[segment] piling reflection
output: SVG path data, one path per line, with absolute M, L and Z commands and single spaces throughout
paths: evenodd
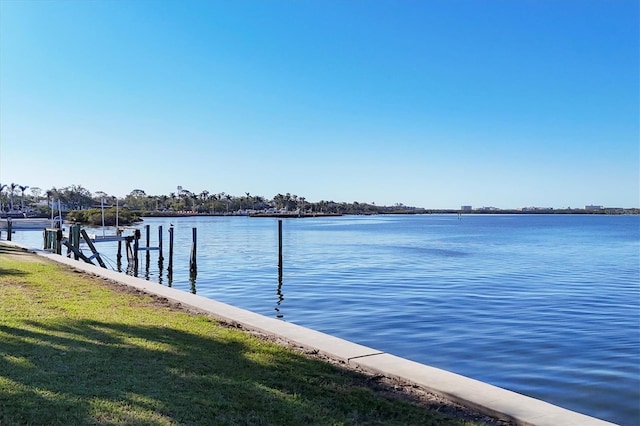
M 283 278 L 283 255 L 282 232 L 282 220 L 278 220 L 278 284 L 277 291 L 278 299 L 275 310 L 277 311 L 276 318 L 284 318 L 284 316 L 280 309 L 281 304 L 285 300 L 282 292 Z
M 174 228 L 172 224 L 171 224 L 168 230 L 169 234 L 169 257 L 167 271 L 168 287 L 172 287 L 173 281 L 173 255 L 174 233 Z
M 194 272 L 190 272 L 189 279 L 190 286 L 190 290 L 192 294 L 196 294 L 196 282 L 197 272 L 193 271 Z
M 160 251 L 160 255 L 158 259 L 158 282 L 161 286 L 163 283 L 163 258 Z
M 145 273 L 144 278 L 147 280 L 151 279 L 150 278 L 150 255 L 148 251 L 147 251 L 146 255 L 145 266 Z
M 126 271 L 126 274 L 129 275 L 136 277 L 138 276 L 138 267 L 137 262 L 133 262 L 133 261 L 128 263 Z
M 281 312 L 280 307 L 284 300 L 284 296 L 282 290 L 283 283 L 283 279 L 282 262 L 280 257 L 280 260 L 278 270 L 278 283 L 277 292 L 278 299 L 276 303 L 275 311 L 277 312 L 276 317 L 280 319 L 284 318 L 284 314 Z

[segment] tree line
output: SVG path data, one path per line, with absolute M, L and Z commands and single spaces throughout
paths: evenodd
M 241 195 L 234 195 L 223 192 L 216 193 L 205 190 L 198 192 L 192 192 L 180 186 L 172 193 L 160 195 L 149 195 L 142 189 L 134 189 L 124 197 L 116 197 L 102 191 L 92 192 L 80 185 L 72 185 L 61 188 L 44 189 L 12 183 L 0 185 L 0 212 L 29 212 L 49 215 L 54 204 L 60 203 L 63 210 L 83 210 L 103 205 L 110 207 L 116 205 L 136 212 L 155 214 L 181 214 L 185 213 L 208 214 L 245 214 L 251 211 L 273 211 L 344 214 L 369 214 L 399 212 L 408 212 L 421 210 L 398 203 L 393 206 L 378 206 L 374 203 L 320 201 L 314 202 L 307 200 L 304 196 L 288 193 L 278 193 L 270 199 L 247 192 Z

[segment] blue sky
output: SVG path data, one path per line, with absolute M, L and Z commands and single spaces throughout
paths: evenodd
M 579 207 L 589 204 L 623 207 L 640 207 L 639 74 L 639 3 L 634 0 L 549 0 L 319 1 L 93 0 L 1 0 L 0 5 L 0 181 L 47 189 L 78 184 L 90 190 L 123 196 L 138 188 L 151 195 L 173 193 L 178 185 L 198 194 L 203 190 L 241 195 L 247 192 L 268 198 L 289 192 L 313 201 L 328 200 L 392 205 L 396 203 L 432 208 L 458 208 L 463 205 L 515 208 L 524 206 Z

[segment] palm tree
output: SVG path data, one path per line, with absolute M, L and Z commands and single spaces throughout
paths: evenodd
M 0 184 L 0 213 L 4 211 L 2 201 L 3 191 L 7 186 L 6 184 Z
M 283 195 L 280 193 L 278 193 L 273 199 L 273 203 L 274 203 L 276 208 L 280 210 L 280 209 L 284 208 L 284 195 Z
M 209 191 L 205 190 L 203 190 L 199 195 L 202 205 L 205 211 L 208 210 L 208 202 L 210 198 L 209 193 Z
M 226 209 L 227 215 L 229 212 L 229 205 L 230 201 L 232 198 L 232 196 L 228 194 L 225 197 L 227 201 L 226 205 Z
M 10 190 L 10 202 L 11 210 L 13 213 L 14 209 L 14 194 L 15 190 L 19 185 L 15 183 L 11 183 L 9 186 Z
M 263 208 L 264 200 L 265 199 L 261 196 L 255 196 L 253 197 L 254 207 L 254 211 L 256 207 L 255 206 L 256 202 L 257 202 L 259 210 L 261 208 Z
M 287 192 L 284 197 L 284 207 L 286 211 L 289 211 L 289 209 L 291 201 L 291 194 L 288 192 Z
M 179 198 L 181 202 L 181 210 L 187 210 L 188 206 L 188 201 L 186 200 L 189 200 L 191 196 L 191 192 L 190 191 L 183 188 L 183 187 L 179 186 L 179 191 L 177 195 Z
M 47 190 L 46 193 L 45 192 L 47 198 L 48 204 L 50 207 L 52 214 L 52 219 L 53 217 L 53 212 L 52 197 L 54 193 L 55 190 L 53 189 L 51 190 Z
M 218 195 L 216 194 L 214 194 L 210 196 L 211 200 L 213 200 L 211 204 L 212 206 L 212 213 L 215 214 L 216 203 L 218 200 Z
M 22 185 L 17 186 L 20 188 L 21 192 L 21 211 L 25 212 L 24 211 L 24 191 L 30 186 Z

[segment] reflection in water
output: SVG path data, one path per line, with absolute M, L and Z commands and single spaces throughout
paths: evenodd
M 172 287 L 173 283 L 173 273 L 172 269 L 168 268 L 167 273 L 167 281 L 168 279 L 167 285 L 168 287 Z
M 138 263 L 137 259 L 129 262 L 128 264 L 126 273 L 135 277 L 138 277 Z
M 163 258 L 161 253 L 160 251 L 160 255 L 158 259 L 158 276 L 157 274 L 158 280 L 158 282 L 161 286 L 163 283 Z
M 148 250 L 147 250 L 146 254 L 145 267 L 145 274 L 144 278 L 148 281 L 150 278 L 150 254 Z
M 280 310 L 280 306 L 284 300 L 284 296 L 282 293 L 282 220 L 278 220 L 278 289 L 276 293 L 278 294 L 278 301 L 276 304 L 276 312 L 278 312 L 276 315 L 277 318 L 284 318 L 284 314 Z
M 282 228 L 282 220 L 278 220 L 278 286 L 277 290 L 278 300 L 277 305 L 275 309 L 277 312 L 277 318 L 283 318 L 284 316 L 280 310 L 280 306 L 284 299 L 282 291 L 283 277 L 283 251 Z
M 279 318 L 283 318 L 284 316 L 280 310 L 280 306 L 283 301 L 284 301 L 284 297 L 282 292 L 283 276 L 282 270 L 282 266 L 280 263 L 278 270 L 278 285 L 277 290 L 278 300 L 276 304 L 275 311 L 277 312 L 276 317 Z
M 172 223 L 168 229 L 169 237 L 169 257 L 167 271 L 168 287 L 172 287 L 173 283 L 173 254 L 174 232 L 174 228 Z
M 196 278 L 197 274 L 196 270 L 192 270 L 189 276 L 190 290 L 192 294 L 196 294 Z

